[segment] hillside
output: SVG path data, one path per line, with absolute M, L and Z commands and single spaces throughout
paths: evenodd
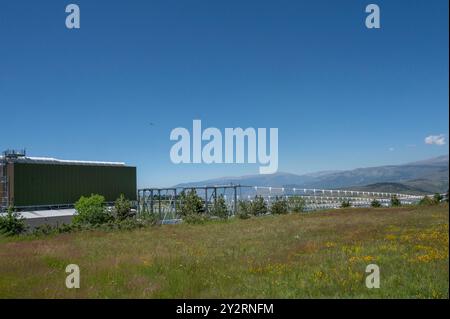
M 351 188 L 355 189 L 370 185 L 384 183 L 395 183 L 405 185 L 397 187 L 406 189 L 410 188 L 418 191 L 424 193 L 444 192 L 448 190 L 449 178 L 449 156 L 445 155 L 425 160 L 408 163 L 401 165 L 391 165 L 375 167 L 360 168 L 344 171 L 328 171 L 299 175 L 281 172 L 269 175 L 249 175 L 238 177 L 230 177 L 213 179 L 189 183 L 179 184 L 178 187 L 230 184 L 236 184 L 256 186 L 268 186 L 279 187 L 288 186 L 302 188 L 328 188 L 332 189 L 343 188 Z
M 376 183 L 368 185 L 362 186 L 350 187 L 346 189 L 353 190 L 379 192 L 401 193 L 417 195 L 429 194 L 430 192 L 422 189 L 409 186 L 404 184 L 398 183 L 391 183 L 388 182 L 384 183 Z

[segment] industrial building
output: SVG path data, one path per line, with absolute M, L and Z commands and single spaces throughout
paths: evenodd
M 25 151 L 4 151 L 0 159 L 0 209 L 12 206 L 19 209 L 35 210 L 71 206 L 82 196 L 88 196 L 92 194 L 101 194 L 107 202 L 112 202 L 122 194 L 129 200 L 136 200 L 137 192 L 136 167 L 126 166 L 125 163 L 63 160 L 51 158 L 27 157 Z

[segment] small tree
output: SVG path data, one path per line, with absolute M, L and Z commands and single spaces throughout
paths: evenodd
M 304 199 L 300 196 L 293 196 L 289 198 L 289 208 L 290 208 L 292 212 L 297 213 L 304 212 L 306 207 L 306 203 Z
M 24 232 L 26 229 L 25 223 L 23 217 L 21 217 L 19 213 L 15 212 L 13 207 L 9 207 L 5 216 L 0 216 L 0 233 L 1 233 L 7 236 L 11 236 L 18 235 Z
M 193 189 L 186 194 L 186 193 L 182 192 L 181 197 L 181 205 L 180 214 L 184 217 L 191 215 L 198 215 L 203 213 L 204 211 L 203 203 L 202 199 L 198 196 L 196 191 Z
M 376 208 L 378 208 L 382 206 L 380 201 L 377 200 L 377 199 L 373 199 L 375 200 L 372 200 L 371 205 L 371 207 Z
M 216 200 L 214 203 L 211 211 L 212 215 L 216 216 L 222 219 L 224 219 L 228 218 L 228 208 L 227 206 L 223 195 L 220 195 Z
M 419 201 L 419 205 L 422 206 L 430 206 L 435 205 L 435 202 L 433 198 L 432 200 L 432 198 L 428 196 L 425 196 Z
M 242 219 L 246 219 L 250 218 L 251 210 L 251 203 L 247 201 L 240 200 L 238 203 L 238 209 L 237 216 Z
M 250 208 L 251 214 L 255 216 L 262 215 L 266 214 L 268 212 L 268 208 L 267 205 L 262 196 L 258 196 L 257 194 L 254 199 L 250 206 Z
M 114 204 L 115 208 L 116 218 L 120 221 L 122 221 L 130 217 L 131 217 L 131 202 L 127 199 L 125 197 L 122 193 L 118 199 L 117 198 Z
M 395 194 L 391 196 L 391 206 L 393 207 L 397 207 L 401 206 L 401 201 L 398 199 L 397 194 L 396 196 Z
M 280 214 L 287 214 L 288 212 L 288 202 L 286 199 L 278 197 L 277 196 L 275 200 L 272 204 L 270 208 L 270 210 L 271 214 L 275 215 Z
M 433 199 L 435 203 L 435 204 L 439 204 L 442 201 L 443 197 L 441 194 L 437 193 L 435 193 L 433 197 Z
M 76 224 L 83 224 L 98 225 L 106 223 L 113 219 L 112 215 L 105 209 L 104 204 L 105 200 L 103 196 L 95 194 L 93 194 L 89 197 L 82 196 L 75 204 L 75 208 L 77 213 L 74 217 L 73 222 Z
M 351 207 L 351 204 L 349 200 L 344 200 L 341 202 L 341 206 L 339 207 L 343 208 L 347 208 Z

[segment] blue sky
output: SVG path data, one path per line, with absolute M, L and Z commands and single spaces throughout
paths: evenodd
M 236 1 L 179 0 L 141 1 L 0 1 L 0 125 L 3 133 L 0 137 L 0 149 L 26 147 L 29 155 L 91 160 L 123 161 L 138 167 L 138 186 L 166 186 L 181 182 L 224 176 L 258 173 L 259 165 L 221 164 L 172 164 L 168 153 L 174 142 L 169 140 L 170 131 L 177 126 L 191 128 L 193 119 L 201 119 L 204 127 L 275 127 L 279 129 L 279 171 L 302 173 L 322 170 L 351 168 L 408 162 L 448 153 L 448 1 Z M 81 10 L 81 30 L 70 30 L 65 27 L 65 5 L 77 3 Z M 381 7 L 381 29 L 365 29 L 365 5 L 375 3 Z M 445 134 L 446 145 L 425 145 L 425 136 Z

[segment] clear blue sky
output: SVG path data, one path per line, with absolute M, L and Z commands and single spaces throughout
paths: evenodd
M 170 131 L 177 126 L 191 127 L 193 119 L 201 119 L 204 126 L 224 127 L 279 127 L 279 171 L 297 173 L 401 163 L 448 153 L 448 53 L 448 1 L 335 1 L 192 0 L 112 1 L 73 0 L 69 1 L 0 1 L 0 149 L 26 147 L 30 156 L 48 156 L 71 159 L 122 161 L 138 167 L 139 186 L 161 186 L 214 177 L 257 173 L 259 165 L 218 164 L 214 165 L 196 164 L 174 165 L 170 160 L 169 151 L 173 143 L 169 139 Z M 365 5 L 376 2 L 381 8 L 381 30 L 365 29 Z M 65 26 L 65 5 L 77 3 L 81 10 L 81 30 L 68 30 Z M 425 145 L 425 136 L 445 134 L 446 145 Z

